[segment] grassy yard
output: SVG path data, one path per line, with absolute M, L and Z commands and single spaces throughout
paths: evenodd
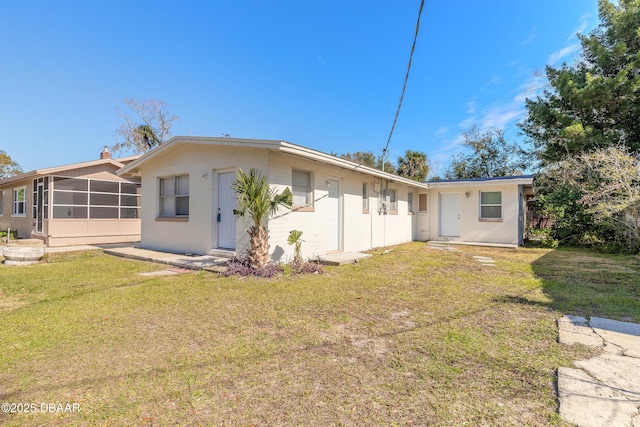
M 170 276 L 139 275 L 167 267 L 117 258 L 95 252 L 49 255 L 47 263 L 24 267 L 0 267 L 0 402 L 27 403 L 78 403 L 81 412 L 0 414 L 0 425 L 104 425 L 108 426 L 230 425 L 425 425 L 448 426 L 565 425 L 557 414 L 555 370 L 589 354 L 594 350 L 557 344 L 556 318 L 568 313 L 640 322 L 640 261 L 639 257 L 607 256 L 580 251 L 460 247 L 455 251 L 439 251 L 417 242 L 396 247 L 389 255 L 376 250 L 373 257 L 355 265 L 326 268 L 322 275 L 284 276 L 275 279 L 223 278 L 210 273 L 195 272 Z M 490 256 L 498 262 L 495 267 L 481 265 L 472 255 Z

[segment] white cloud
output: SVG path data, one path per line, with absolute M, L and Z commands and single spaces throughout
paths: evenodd
M 483 112 L 483 116 L 479 126 L 483 129 L 492 128 L 504 128 L 508 125 L 520 119 L 524 115 L 525 111 L 523 103 L 519 101 L 519 97 L 517 97 L 507 103 L 496 103 L 489 107 Z
M 529 44 L 531 43 L 537 38 L 538 34 L 538 28 L 534 26 L 530 34 L 523 40 L 519 43 L 520 46 L 524 46 Z
M 438 136 L 443 135 L 447 133 L 448 133 L 448 126 L 440 126 L 442 127 L 438 128 L 435 134 Z
M 477 102 L 474 100 L 466 103 L 465 106 L 467 114 L 474 114 L 476 111 L 476 106 Z
M 562 49 L 551 54 L 548 59 L 548 64 L 553 65 L 558 63 L 562 59 L 569 56 L 575 52 L 580 48 L 580 44 L 573 44 L 562 48 Z
M 591 15 L 589 14 L 585 14 L 580 17 L 580 23 L 579 25 L 573 32 L 569 37 L 568 40 L 572 40 L 578 33 L 583 34 L 585 30 L 589 27 L 589 19 Z

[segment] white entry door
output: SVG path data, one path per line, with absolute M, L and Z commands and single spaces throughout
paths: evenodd
M 337 251 L 341 249 L 340 241 L 341 233 L 340 181 L 336 180 L 330 179 L 327 182 L 329 186 L 328 191 L 328 211 L 327 216 L 328 220 L 327 224 L 328 228 L 328 235 L 327 239 L 328 243 L 327 251 Z
M 440 236 L 451 237 L 459 237 L 460 211 L 460 194 L 440 194 Z
M 231 184 L 235 179 L 235 173 L 232 172 L 228 173 L 222 173 L 218 174 L 218 186 L 217 190 L 218 198 L 218 211 L 214 217 L 218 225 L 218 248 L 235 249 L 236 245 L 236 218 L 233 211 L 236 207 L 236 196 L 234 192 L 231 188 Z

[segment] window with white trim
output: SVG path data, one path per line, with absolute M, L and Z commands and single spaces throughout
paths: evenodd
M 165 177 L 159 179 L 159 216 L 164 217 L 188 217 L 189 213 L 189 175 L 181 175 L 177 176 Z
M 295 207 L 308 207 L 312 205 L 313 201 L 313 193 L 311 185 L 312 180 L 311 177 L 311 172 L 297 170 L 293 169 L 292 172 L 292 183 L 293 205 Z
M 369 204 L 368 187 L 367 183 L 363 183 L 362 186 L 362 205 L 363 213 L 369 213 Z
M 480 219 L 493 220 L 498 220 L 502 219 L 502 191 L 480 191 Z
M 418 212 L 426 212 L 428 211 L 427 198 L 427 194 L 423 193 L 418 195 Z
M 4 193 L 1 189 L 0 192 L 0 216 L 4 216 Z
M 52 218 L 59 219 L 140 219 L 141 196 L 139 183 L 57 176 L 52 176 Z M 44 218 L 46 218 L 48 210 L 46 204 L 49 196 L 44 195 Z M 49 186 L 45 177 L 44 188 Z
M 387 213 L 392 214 L 397 214 L 397 203 L 396 190 L 394 189 L 386 189 L 384 192 L 385 197 L 387 204 L 388 202 L 387 209 Z
M 26 186 L 18 188 L 13 189 L 13 203 L 12 216 L 26 216 Z

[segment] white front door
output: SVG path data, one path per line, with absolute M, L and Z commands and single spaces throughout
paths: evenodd
M 328 205 L 327 222 L 328 230 L 327 228 L 328 235 L 327 239 L 328 243 L 327 251 L 337 251 L 341 249 L 340 241 L 341 229 L 340 189 L 340 182 L 337 180 L 329 179 L 327 181 L 329 186 L 328 191 Z
M 460 196 L 457 192 L 456 194 L 440 194 L 440 213 L 439 217 L 440 227 L 440 236 L 449 237 L 459 237 L 460 209 Z
M 233 211 L 236 207 L 236 196 L 234 192 L 231 188 L 231 184 L 235 179 L 235 173 L 232 172 L 228 173 L 218 173 L 218 186 L 217 190 L 218 198 L 218 211 L 214 217 L 218 225 L 218 248 L 235 249 L 236 245 L 236 217 Z

